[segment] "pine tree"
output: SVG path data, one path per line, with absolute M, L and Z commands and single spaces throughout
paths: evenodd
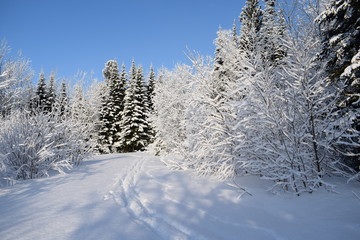
M 145 93 L 145 87 L 142 67 L 141 66 L 137 69 L 133 60 L 130 74 L 129 85 L 126 91 L 125 100 L 125 104 L 122 118 L 121 122 L 122 129 L 118 136 L 120 140 L 120 146 L 123 152 L 131 152 L 135 151 L 142 150 L 146 147 L 149 142 L 150 138 L 149 130 L 148 115 L 147 97 Z

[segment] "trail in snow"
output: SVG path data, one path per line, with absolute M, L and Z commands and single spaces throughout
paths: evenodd
M 200 239 L 198 240 L 207 239 L 195 232 L 197 231 L 189 229 L 177 222 L 155 213 L 144 204 L 136 190 L 136 184 L 139 180 L 139 176 L 142 171 L 145 159 L 143 158 L 138 160 L 133 164 L 129 168 L 126 172 L 126 174 L 123 178 L 119 178 L 116 182 L 114 189 L 109 191 L 110 194 L 116 203 L 126 208 L 129 214 L 135 222 L 143 224 L 163 239 Z M 109 199 L 108 194 L 104 199 Z
M 57 175 L 49 178 L 25 181 L 17 185 L 0 189 L 0 240 L 19 239 L 140 239 L 181 239 L 185 240 L 196 239 L 272 239 L 276 240 L 289 239 L 360 239 L 360 202 L 352 192 L 359 192 L 359 184 L 345 184 L 344 179 L 335 178 L 331 180 L 339 186 L 337 190 L 341 194 L 333 194 L 321 190 L 315 193 L 298 197 L 288 193 L 273 195 L 265 191 L 270 182 L 262 181 L 254 177 L 244 177 L 237 180 L 239 184 L 246 187 L 254 196 L 244 195 L 240 198 L 238 192 L 224 183 L 209 179 L 197 177 L 186 171 L 170 171 L 155 157 L 147 153 L 132 153 L 97 156 L 84 162 L 82 166 L 71 171 L 66 175 Z

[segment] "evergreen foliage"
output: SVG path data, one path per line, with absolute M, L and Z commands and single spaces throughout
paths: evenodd
M 53 73 L 50 76 L 49 87 L 48 85 L 47 94 L 47 102 L 45 107 L 45 111 L 49 112 L 51 113 L 54 109 L 57 95 L 56 97 L 55 79 L 55 77 Z
M 58 99 L 58 110 L 61 117 L 66 117 L 68 114 L 68 102 L 69 102 L 67 90 L 67 86 L 65 82 L 63 81 L 61 84 L 60 91 Z
M 41 73 L 40 75 L 40 79 L 39 79 L 36 91 L 35 102 L 35 106 L 37 109 L 46 110 L 46 107 L 48 103 L 48 97 L 45 78 L 44 73 Z
M 341 98 L 338 103 L 339 107 L 343 109 L 343 114 L 352 116 L 351 120 L 353 123 L 353 129 L 348 130 L 348 136 L 342 139 L 344 144 L 339 144 L 339 150 L 346 156 L 344 159 L 345 163 L 351 166 L 358 171 L 359 170 L 360 142 L 358 136 L 360 129 L 360 43 L 360 0 L 331 0 L 326 9 L 317 19 L 321 23 L 322 43 L 322 50 L 320 53 L 320 58 L 324 63 L 328 74 L 334 85 L 344 85 L 346 87 L 338 88 L 341 93 Z
M 148 103 L 148 108 L 150 112 L 153 112 L 154 109 L 153 104 L 154 91 L 156 80 L 156 76 L 152 65 L 150 68 L 149 78 L 147 87 Z
M 262 25 L 263 11 L 262 11 L 258 0 L 247 0 L 245 6 L 242 10 L 241 15 L 240 13 L 241 28 L 240 32 L 239 43 L 241 51 L 251 57 L 253 52 L 257 50 L 257 48 L 259 41 L 259 32 Z
M 283 18 L 278 14 L 276 7 L 276 0 L 264 0 L 265 4 L 265 9 L 264 7 L 263 13 L 262 24 L 259 32 L 260 42 L 259 46 L 262 56 L 265 61 L 270 62 L 274 65 L 277 65 L 279 61 L 285 57 L 286 53 L 286 49 L 284 45 L 283 41 L 286 29 L 285 23 Z
M 99 133 L 100 139 L 100 143 L 103 147 L 101 151 L 108 152 L 115 152 L 119 150 L 113 147 L 114 144 L 118 145 L 119 140 L 116 134 L 120 132 L 120 127 L 118 123 L 121 119 L 121 114 L 124 107 L 125 84 L 126 78 L 124 74 L 124 66 L 123 68 L 121 78 L 120 77 L 117 61 L 113 60 L 109 60 L 106 64 L 103 73 L 105 79 L 106 85 L 104 92 L 102 103 L 102 108 L 100 114 L 100 121 L 102 125 Z
M 120 144 L 119 145 L 123 152 L 131 152 L 140 150 L 144 150 L 148 144 L 150 139 L 150 129 L 148 121 L 148 97 L 146 93 L 143 71 L 141 66 L 136 68 L 134 60 L 132 63 L 128 88 L 126 89 L 124 110 L 122 118 L 120 122 L 122 129 L 118 136 L 120 140 Z

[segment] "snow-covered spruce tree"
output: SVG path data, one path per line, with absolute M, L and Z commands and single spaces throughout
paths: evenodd
M 319 57 L 326 63 L 326 69 L 331 79 L 335 84 L 338 83 L 345 84 L 344 88 L 340 90 L 342 94 L 342 98 L 338 106 L 343 109 L 343 115 L 353 115 L 353 128 L 348 131 L 348 137 L 342 139 L 344 144 L 340 144 L 338 150 L 346 156 L 343 159 L 346 164 L 359 171 L 360 142 L 357 136 L 360 130 L 360 96 L 360 45 L 360 20 L 360 0 L 332 0 L 329 4 L 324 12 L 316 19 L 321 23 L 322 43 L 322 50 Z
M 70 103 L 70 110 L 71 116 L 72 118 L 81 121 L 86 119 L 83 118 L 86 118 L 86 102 L 84 97 L 84 93 L 82 85 L 78 84 L 77 84 L 73 87 L 74 89 L 74 91 L 73 96 Z
M 106 85 L 106 89 L 104 89 L 103 99 L 102 104 L 103 106 L 101 110 L 100 115 L 101 128 L 99 134 L 100 145 L 102 145 L 101 152 L 114 152 L 119 151 L 119 141 L 117 133 L 121 132 L 120 131 L 120 127 L 117 123 L 121 121 L 121 113 L 124 108 L 125 84 L 126 79 L 124 75 L 120 78 L 117 61 L 113 60 L 109 60 L 106 64 L 103 73 L 105 79 Z M 113 148 L 114 143 L 118 147 Z
M 285 21 L 281 15 L 278 12 L 276 8 L 276 0 L 265 0 L 265 7 L 263 11 L 263 15 L 261 27 L 259 31 L 259 37 L 260 39 L 259 46 L 263 59 L 268 62 L 273 63 L 275 67 L 286 54 L 286 48 L 283 43 L 282 38 L 283 40 L 286 30 Z
M 30 61 L 26 59 L 20 54 L 13 58 L 7 56 L 10 51 L 10 49 L 5 40 L 0 42 L 0 110 L 0 116 L 5 116 L 10 114 L 12 110 L 25 109 L 27 108 L 31 98 L 32 90 L 32 86 L 31 81 L 33 77 L 33 72 L 30 67 L 29 64 Z
M 147 86 L 148 104 L 149 111 L 152 112 L 154 110 L 153 105 L 153 101 L 154 91 L 156 80 L 156 76 L 152 65 L 150 68 L 149 78 Z
M 153 100 L 154 96 L 155 93 L 154 93 L 156 81 L 156 76 L 152 65 L 150 68 L 150 71 L 148 79 L 148 83 L 146 87 L 147 102 L 148 108 L 148 114 L 149 134 L 149 144 L 153 143 L 155 138 L 155 131 L 152 125 L 150 117 L 154 112 Z
M 358 43 L 360 39 L 359 22 L 360 14 L 359 10 L 360 6 L 360 0 L 330 0 L 330 2 L 326 9 L 317 19 L 321 23 L 322 37 L 322 51 L 320 55 L 326 63 L 326 67 L 332 80 L 337 81 L 346 68 L 350 65 L 352 59 L 359 51 L 359 45 Z M 350 81 L 347 85 L 351 85 Z
M 119 122 L 122 128 L 121 131 L 116 135 L 120 138 L 119 145 L 122 152 L 131 152 L 135 151 L 144 150 L 149 143 L 150 137 L 150 129 L 148 119 L 148 111 L 147 98 L 144 79 L 143 75 L 143 71 L 141 66 L 136 68 L 134 60 L 132 64 L 128 88 L 126 89 L 124 110 L 121 121 Z
M 191 75 L 192 67 L 185 65 L 177 65 L 172 71 L 164 69 L 161 70 L 159 74 L 160 75 L 159 79 L 156 83 L 153 99 L 154 111 L 151 117 L 151 121 L 155 131 L 156 135 L 155 141 L 153 145 L 156 153 L 161 155 L 174 154 L 180 155 L 183 159 L 186 153 L 186 130 L 185 126 L 186 114 L 186 110 L 190 97 L 192 87 L 191 84 Z
M 69 112 L 69 102 L 67 88 L 66 82 L 63 81 L 61 84 L 60 89 L 60 91 L 58 95 L 56 103 L 57 109 L 59 112 L 60 117 L 64 117 L 65 118 L 68 116 Z
M 55 76 L 54 73 L 51 73 L 50 75 L 50 79 L 48 88 L 46 92 L 47 92 L 47 102 L 45 107 L 45 111 L 49 112 L 51 113 L 54 109 L 54 107 L 56 99 L 56 88 L 55 84 L 56 84 L 55 80 Z
M 237 36 L 234 36 L 234 28 L 233 31 L 225 30 L 219 30 L 217 33 L 217 37 L 215 41 L 216 50 L 215 51 L 214 69 L 213 74 L 213 78 L 218 80 L 216 82 L 212 83 L 218 92 L 222 92 L 226 91 L 225 86 L 227 82 L 232 81 L 239 76 L 240 67 L 238 59 L 239 52 L 238 45 Z
M 44 111 L 45 111 L 48 101 L 48 97 L 45 78 L 44 73 L 40 73 L 40 77 L 37 85 L 35 98 L 34 101 L 34 105 L 35 109 L 40 109 Z
M 258 0 L 247 0 L 245 5 L 240 15 L 241 26 L 239 40 L 239 46 L 242 53 L 248 55 L 247 57 L 253 56 L 253 52 L 257 50 L 257 47 L 260 41 L 259 34 L 258 34 L 262 25 L 263 10 L 262 11 Z

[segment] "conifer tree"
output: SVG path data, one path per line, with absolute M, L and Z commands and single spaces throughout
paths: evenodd
M 71 115 L 73 119 L 78 120 L 76 121 L 83 120 L 80 118 L 84 118 L 85 112 L 85 105 L 86 105 L 84 97 L 84 93 L 83 89 L 81 85 L 77 84 L 74 88 L 74 94 L 71 105 Z
M 110 152 L 117 151 L 117 149 L 113 149 L 113 145 L 118 142 L 117 134 L 120 130 L 119 125 L 116 123 L 119 122 L 121 118 L 121 114 L 123 106 L 124 90 L 125 89 L 124 82 L 126 80 L 120 78 L 117 61 L 113 60 L 109 60 L 106 64 L 103 73 L 105 79 L 106 85 L 106 89 L 104 89 L 102 108 L 100 114 L 100 121 L 102 125 L 99 134 L 99 139 L 100 143 L 105 148 L 101 151 Z
M 233 22 L 232 33 L 232 39 L 236 47 L 240 47 L 238 45 L 239 39 L 237 26 L 235 18 Z
M 60 117 L 66 117 L 68 112 L 68 105 L 69 99 L 68 101 L 67 87 L 65 82 L 63 81 L 61 84 L 59 96 L 58 102 L 59 108 L 59 113 Z
M 213 76 L 215 81 L 211 83 L 215 86 L 211 86 L 215 92 L 219 93 L 224 92 L 227 84 L 237 78 L 239 71 L 240 67 L 238 64 L 238 57 L 239 51 L 238 46 L 238 42 L 233 29 L 233 31 L 222 30 L 218 31 L 217 35 L 218 35 L 215 41 L 216 48 L 215 52 L 214 69 Z
M 154 142 L 155 138 L 155 134 L 156 134 L 151 121 L 151 116 L 155 113 L 153 101 L 155 93 L 156 76 L 152 65 L 151 65 L 148 79 L 148 83 L 146 87 L 147 103 L 148 108 L 147 111 L 147 117 L 149 129 L 149 144 Z
M 153 105 L 153 100 L 154 92 L 156 77 L 153 67 L 152 65 L 150 68 L 149 79 L 147 87 L 148 103 L 148 107 L 150 112 L 152 112 L 154 110 Z
M 242 11 L 240 15 L 241 27 L 239 41 L 239 46 L 241 51 L 249 56 L 254 56 L 253 52 L 257 50 L 257 48 L 259 41 L 259 32 L 262 25 L 262 21 L 263 13 L 259 4 L 259 0 L 247 0 L 245 6 Z
M 283 20 L 277 12 L 276 7 L 276 0 L 265 0 L 265 7 L 263 13 L 262 24 L 259 33 L 260 42 L 259 46 L 263 60 L 268 62 L 272 65 L 276 65 L 282 59 L 283 59 L 286 53 L 286 50 L 282 38 L 283 40 L 286 28 Z
M 56 99 L 55 79 L 55 77 L 53 73 L 50 75 L 50 79 L 49 86 L 47 92 L 47 97 L 46 110 L 47 112 L 51 112 L 53 111 Z
M 359 169 L 360 142 L 358 136 L 360 129 L 360 54 L 360 9 L 360 0 L 332 0 L 323 13 L 317 19 L 321 26 L 322 40 L 322 50 L 320 54 L 320 59 L 325 62 L 327 72 L 334 85 L 345 84 L 344 88 L 340 90 L 342 94 L 342 98 L 338 106 L 343 109 L 343 115 L 352 115 L 353 129 L 348 131 L 348 137 L 341 140 L 346 145 L 350 143 L 353 147 L 340 145 L 338 150 L 349 156 L 345 160 L 347 165 L 350 165 L 358 171 Z
M 147 97 L 145 93 L 145 86 L 142 67 L 141 66 L 137 69 L 133 60 L 130 74 L 129 85 L 126 91 L 125 100 L 125 104 L 123 114 L 121 121 L 122 130 L 118 135 L 120 142 L 120 146 L 123 152 L 131 152 L 140 150 L 144 150 L 148 143 L 150 138 L 147 112 L 148 110 L 147 101 Z
M 45 110 L 45 108 L 47 104 L 47 92 L 45 78 L 44 73 L 40 73 L 40 78 L 37 86 L 35 100 L 35 107 L 38 109 Z

